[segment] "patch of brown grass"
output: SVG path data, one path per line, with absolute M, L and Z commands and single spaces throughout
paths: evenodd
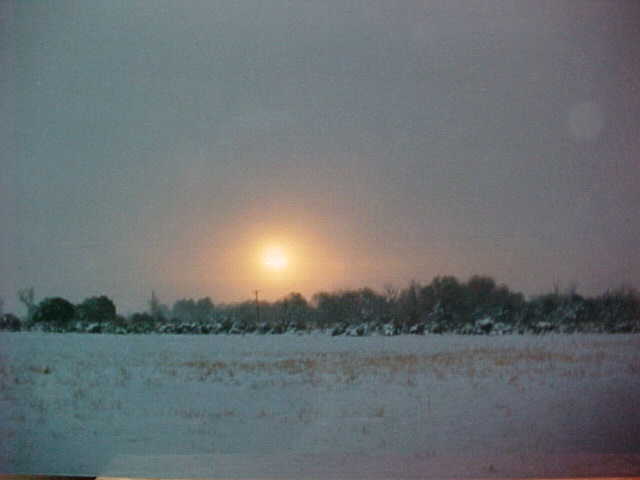
M 377 418 L 381 418 L 384 417 L 385 413 L 385 408 L 383 407 L 379 407 L 379 408 L 375 410 L 373 416 Z
M 213 372 L 227 368 L 228 366 L 227 362 L 216 361 L 212 362 L 203 360 L 193 361 L 184 362 L 177 365 L 180 366 L 184 366 L 193 368 L 201 370 L 205 370 Z
M 392 379 L 398 378 L 398 374 L 406 374 L 407 383 L 411 386 L 415 385 L 415 376 L 424 373 L 431 373 L 441 380 L 447 375 L 460 373 L 474 376 L 483 373 L 490 373 L 491 369 L 523 365 L 530 369 L 540 368 L 547 369 L 586 361 L 600 363 L 604 361 L 604 354 L 598 351 L 586 359 L 570 354 L 533 348 L 525 349 L 497 349 L 480 348 L 449 352 L 414 354 L 373 354 L 365 355 L 356 353 L 342 352 L 330 355 L 320 353 L 307 355 L 301 354 L 294 357 L 270 361 L 260 360 L 245 360 L 228 362 L 220 361 L 192 360 L 174 366 L 195 369 L 201 382 L 212 376 L 218 381 L 232 379 L 240 372 L 256 375 L 283 374 L 290 376 L 304 375 L 305 382 L 317 379 L 320 374 L 335 375 L 338 381 L 350 384 L 356 383 L 362 375 L 373 374 L 390 374 Z
M 47 375 L 52 373 L 52 369 L 48 366 L 41 367 L 39 366 L 29 366 L 28 369 L 30 372 L 34 373 Z

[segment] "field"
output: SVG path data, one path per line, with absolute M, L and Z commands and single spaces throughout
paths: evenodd
M 4 473 L 84 474 L 192 477 L 198 476 L 319 478 L 372 477 L 478 477 L 640 474 L 640 335 L 472 336 L 329 337 L 322 335 L 241 336 L 101 335 L 76 334 L 0 333 L 0 464 Z

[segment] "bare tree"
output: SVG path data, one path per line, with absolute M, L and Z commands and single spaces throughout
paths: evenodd
M 30 322 L 36 310 L 35 296 L 33 287 L 27 287 L 29 288 L 20 289 L 18 292 L 18 298 L 21 303 L 24 304 L 27 311 L 27 321 Z
M 149 314 L 157 321 L 161 321 L 166 320 L 169 316 L 170 312 L 168 307 L 160 302 L 154 291 L 152 291 L 152 295 L 149 301 Z

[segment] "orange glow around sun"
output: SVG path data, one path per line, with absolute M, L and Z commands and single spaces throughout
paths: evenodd
M 260 299 L 274 301 L 292 292 L 298 292 L 310 297 L 316 292 L 344 284 L 346 270 L 342 259 L 344 247 L 336 242 L 335 234 L 330 236 L 318 229 L 314 219 L 303 217 L 294 224 L 276 217 L 267 219 L 248 213 L 242 221 L 210 234 L 200 236 L 207 241 L 202 241 L 189 281 L 194 285 L 203 285 L 213 298 L 218 298 L 220 302 L 243 301 L 247 298 L 252 298 L 254 289 L 260 290 Z M 208 239 L 215 236 L 214 242 Z

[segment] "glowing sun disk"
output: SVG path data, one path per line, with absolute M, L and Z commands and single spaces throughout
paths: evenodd
M 279 247 L 271 247 L 266 249 L 264 253 L 262 258 L 262 262 L 265 268 L 272 271 L 282 271 L 287 268 L 289 262 L 287 257 L 283 249 Z

